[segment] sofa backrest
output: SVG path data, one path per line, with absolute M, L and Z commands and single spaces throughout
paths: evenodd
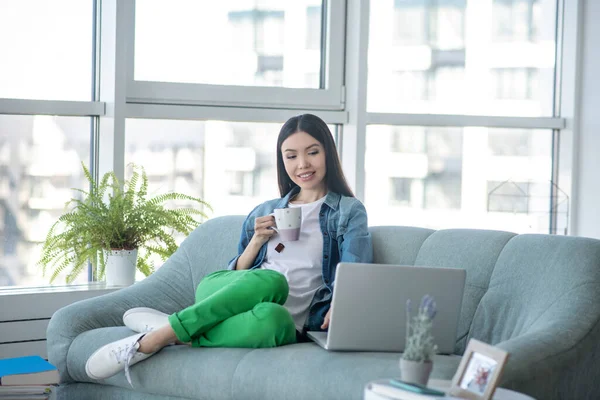
M 575 343 L 587 334 L 600 318 L 600 241 L 595 239 L 551 235 L 517 234 L 499 231 L 466 229 L 432 230 L 410 227 L 370 227 L 373 237 L 375 263 L 458 268 L 464 268 L 467 272 L 466 283 L 458 329 L 455 353 L 462 354 L 469 339 L 474 338 L 494 345 L 525 334 L 538 331 L 554 331 L 564 336 L 564 340 Z M 567 326 L 570 332 L 564 332 Z
M 206 221 L 187 238 L 180 246 L 185 248 L 189 258 L 194 264 L 190 274 L 195 288 L 206 274 L 227 268 L 229 262 L 233 257 L 237 255 L 237 247 L 240 237 L 242 225 L 245 218 L 244 216 L 227 216 L 211 219 Z
M 579 318 L 582 332 L 569 332 L 574 339 L 585 334 L 584 330 L 600 319 L 600 241 L 586 238 L 545 235 L 520 235 L 500 231 L 465 229 L 434 230 L 414 227 L 390 226 L 386 227 L 369 227 L 373 237 L 374 263 L 459 268 L 467 270 L 466 283 L 458 329 L 455 353 L 462 354 L 469 339 L 474 338 L 494 345 L 533 330 L 550 328 L 560 320 Z M 176 279 L 187 279 L 191 292 L 185 294 L 187 301 L 193 301 L 193 290 L 206 274 L 225 268 L 236 253 L 244 216 L 229 216 L 211 219 L 204 223 L 183 242 L 175 259 L 188 258 L 190 271 L 178 271 Z M 585 315 L 576 315 L 583 309 L 590 309 Z
M 470 336 L 494 344 L 513 338 L 531 334 L 553 332 L 555 340 L 559 340 L 568 348 L 573 346 L 589 333 L 600 320 L 600 241 L 595 239 L 576 237 L 533 234 L 523 234 L 515 237 L 508 242 L 499 256 L 489 281 L 488 289 L 481 300 L 473 319 Z
M 463 353 L 477 307 L 487 290 L 491 275 L 498 257 L 505 245 L 515 234 L 506 232 L 483 230 L 472 230 L 456 229 L 435 231 L 428 229 L 409 227 L 396 226 L 392 227 L 370 227 L 373 239 L 375 263 L 455 268 L 465 269 L 467 274 L 460 318 L 458 326 L 455 351 L 458 355 Z

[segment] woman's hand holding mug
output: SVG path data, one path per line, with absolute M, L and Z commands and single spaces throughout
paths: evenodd
M 254 234 L 252 240 L 256 241 L 258 245 L 262 246 L 263 244 L 269 241 L 270 237 L 274 235 L 277 232 L 272 228 L 276 226 L 275 219 L 273 215 L 267 215 L 255 219 L 254 230 Z

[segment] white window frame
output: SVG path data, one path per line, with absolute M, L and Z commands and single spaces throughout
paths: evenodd
M 45 115 L 68 116 L 87 116 L 92 117 L 105 115 L 105 103 L 101 102 L 85 101 L 67 101 L 45 100 L 14 99 L 6 98 L 0 98 L 0 115 Z
M 238 107 L 171 105 L 127 103 L 125 112 L 126 118 L 184 120 L 198 120 L 202 121 L 213 120 L 232 122 L 265 123 L 281 123 L 294 116 L 307 113 L 312 113 L 318 115 L 328 124 L 344 124 L 348 122 L 348 113 L 344 111 L 328 111 L 308 109 L 262 109 Z
M 134 103 L 225 106 L 264 108 L 309 108 L 323 110 L 342 110 L 344 106 L 344 89 L 343 85 L 344 67 L 344 54 L 345 18 L 339 18 L 345 15 L 345 0 L 324 0 L 326 5 L 325 44 L 324 55 L 321 68 L 325 68 L 325 88 L 321 89 L 219 85 L 139 81 L 134 80 L 135 44 L 135 0 L 123 0 L 128 20 L 123 33 L 126 45 L 130 50 L 127 55 L 127 103 Z
M 481 127 L 504 128 L 543 129 L 560 129 L 565 128 L 566 122 L 564 118 L 556 117 L 511 117 L 489 116 L 467 115 L 424 114 L 401 114 L 379 113 L 368 113 L 367 120 L 367 124 L 397 125 L 406 126 L 427 126 L 450 127 Z
M 577 149 L 581 134 L 579 116 L 582 80 L 582 60 L 583 4 L 583 0 L 559 0 L 558 31 L 562 38 L 562 52 L 557 59 L 557 68 L 561 68 L 560 80 L 557 85 L 559 99 L 558 110 L 561 117 L 565 122 L 563 129 L 557 131 L 558 144 L 554 149 L 554 174 L 561 188 L 570 198 L 568 212 L 570 216 L 568 225 L 563 233 L 570 235 L 579 235 L 577 219 L 578 221 L 577 194 L 582 190 L 579 186 L 577 164 L 578 158 Z

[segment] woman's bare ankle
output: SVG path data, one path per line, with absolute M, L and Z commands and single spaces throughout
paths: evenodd
M 156 352 L 160 350 L 164 347 L 171 343 L 172 341 L 168 335 L 161 334 L 159 331 L 151 331 L 146 334 L 140 341 L 138 351 L 144 353 L 148 354 Z
M 139 342 L 139 346 L 138 351 L 144 353 L 148 354 L 153 353 L 161 349 L 163 346 L 160 345 L 160 342 L 156 336 L 152 334 L 154 332 L 150 332 L 145 335 L 142 338 Z
M 173 329 L 169 326 L 166 326 L 159 329 L 152 331 L 148 332 L 140 341 L 140 346 L 138 349 L 139 352 L 150 354 L 158 351 L 164 347 L 170 344 L 178 341 L 177 337 Z

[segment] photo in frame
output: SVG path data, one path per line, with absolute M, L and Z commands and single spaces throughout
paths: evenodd
M 459 366 L 452 380 L 451 387 L 449 391 L 449 395 L 471 400 L 491 400 L 497 385 L 501 377 L 503 369 L 509 357 L 509 353 L 498 348 L 477 340 L 471 339 L 468 344 Z

